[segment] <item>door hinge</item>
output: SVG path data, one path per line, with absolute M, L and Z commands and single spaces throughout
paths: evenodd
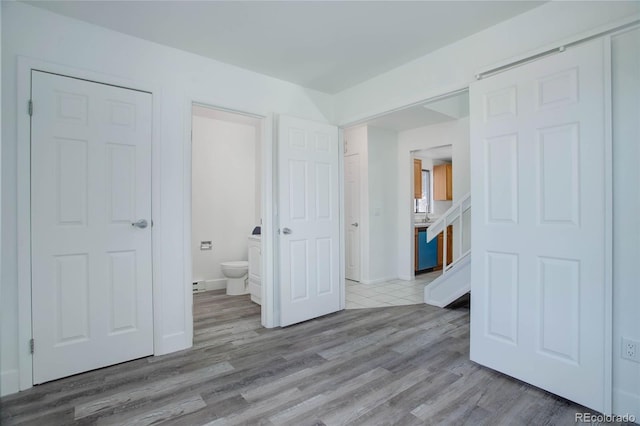
M 30 353 L 33 354 L 34 352 L 35 345 L 34 340 L 35 339 L 30 339 L 29 344 L 30 349 Z
M 33 101 L 30 99 L 28 102 L 28 112 L 29 116 L 32 116 L 33 114 Z

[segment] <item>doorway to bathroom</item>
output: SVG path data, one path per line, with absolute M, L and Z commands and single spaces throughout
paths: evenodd
M 194 317 L 211 319 L 221 318 L 203 314 L 202 310 L 218 311 L 222 310 L 233 311 L 231 315 L 235 318 L 260 313 L 261 293 L 261 268 L 262 144 L 262 118 L 195 104 L 192 106 L 191 163 L 191 249 L 192 287 L 194 294 Z M 198 333 L 194 334 L 194 344 L 197 345 Z

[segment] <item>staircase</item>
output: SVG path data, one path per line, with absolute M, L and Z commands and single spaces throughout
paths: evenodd
M 444 246 L 442 250 L 443 258 L 443 266 L 442 275 L 424 287 L 424 303 L 440 307 L 445 307 L 470 291 L 470 282 L 471 256 L 470 252 L 471 196 L 467 194 L 451 206 L 451 208 L 427 229 L 427 243 L 443 232 L 443 242 Z M 453 260 L 447 259 L 447 234 L 449 225 L 453 225 Z

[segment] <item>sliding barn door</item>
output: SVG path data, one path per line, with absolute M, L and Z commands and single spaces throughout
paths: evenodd
M 281 325 L 285 326 L 339 311 L 342 287 L 340 277 L 339 155 L 338 130 L 335 126 L 284 116 L 279 118 L 278 137 L 279 236 Z
M 604 44 L 600 39 L 500 73 L 472 84 L 470 89 L 471 115 L 471 187 L 473 203 L 472 236 L 472 262 L 471 359 L 477 362 L 596 410 L 603 412 L 611 395 L 605 395 L 606 344 L 605 340 L 608 309 L 605 302 L 606 279 L 605 272 L 605 198 L 606 168 Z

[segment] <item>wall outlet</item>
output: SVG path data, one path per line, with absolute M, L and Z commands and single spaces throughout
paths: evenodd
M 640 342 L 629 339 L 622 337 L 622 344 L 621 353 L 622 358 L 637 362 L 640 362 Z

